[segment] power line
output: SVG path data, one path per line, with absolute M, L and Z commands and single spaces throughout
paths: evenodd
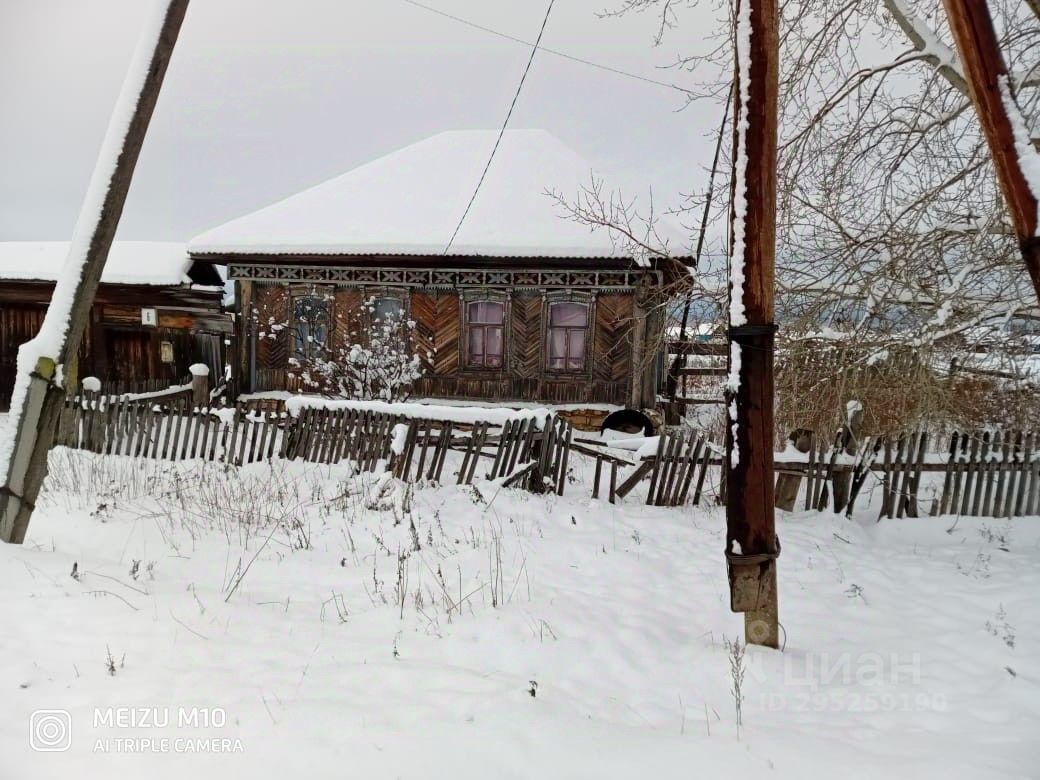
M 550 0 L 537 37 L 532 47 L 530 55 L 515 93 L 486 165 L 470 199 L 443 253 L 448 253 L 464 222 L 475 200 L 494 158 L 517 102 L 546 28 L 549 16 L 556 0 Z
M 542 47 L 541 51 L 569 60 L 643 82 L 675 90 L 691 96 L 692 92 L 674 84 L 657 80 L 600 63 L 579 57 L 554 49 Z M 470 27 L 525 46 L 532 46 L 530 42 L 503 32 L 493 29 L 414 0 L 403 0 L 403 2 Z

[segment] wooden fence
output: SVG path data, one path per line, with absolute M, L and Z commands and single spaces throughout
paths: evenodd
M 609 468 L 608 500 L 611 504 L 626 496 L 644 479 L 650 478 L 645 504 L 659 506 L 681 506 L 686 504 L 692 488 L 692 504 L 700 503 L 708 467 L 712 464 L 712 447 L 707 437 L 692 430 L 678 433 L 664 433 L 658 437 L 655 453 L 638 457 L 633 461 L 596 449 L 585 447 L 581 441 L 571 445 L 575 450 L 596 458 L 592 497 L 598 499 L 605 463 Z M 634 465 L 634 470 L 618 485 L 618 468 Z
M 825 511 L 829 508 L 850 514 L 871 476 L 881 488 L 880 517 L 895 518 L 945 514 L 1008 517 L 1040 514 L 1040 433 L 1016 431 L 957 433 L 939 438 L 917 431 L 893 437 L 868 438 L 849 455 L 840 436 L 827 446 L 813 440 L 802 457 L 776 452 L 774 464 L 777 473 L 776 500 L 778 508 Z M 612 503 L 627 496 L 639 483 L 649 480 L 646 497 L 647 505 L 678 506 L 702 501 L 708 468 L 716 468 L 719 479 L 718 499 L 724 503 L 721 448 L 713 445 L 702 435 L 691 433 L 665 433 L 658 438 L 654 453 L 634 457 L 609 447 L 609 443 L 579 438 L 572 448 L 595 459 L 592 498 L 599 498 L 604 471 L 609 468 L 608 500 Z
M 276 411 L 254 409 L 244 405 L 212 409 L 194 407 L 189 398 L 179 397 L 157 403 L 151 400 L 69 398 L 61 417 L 57 444 L 107 454 L 172 460 L 199 459 L 242 465 L 278 458 L 328 464 L 351 461 L 359 471 L 374 471 L 384 466 L 405 481 L 423 480 L 441 482 L 448 451 L 455 450 L 463 455 L 456 477 L 457 484 L 470 484 L 475 479 L 502 480 L 503 485 L 525 486 L 536 492 L 553 491 L 563 495 L 573 428 L 562 418 L 552 417 L 541 427 L 533 417 L 513 419 L 500 426 L 485 422 L 464 424 L 351 409 L 304 408 L 298 417 Z
M 966 434 L 955 433 L 950 437 L 949 456 L 945 470 L 941 497 L 933 505 L 931 514 L 955 514 L 979 516 L 1008 517 L 1037 514 L 1040 510 L 1040 433 L 998 430 Z M 920 478 L 910 481 L 909 489 L 916 491 Z M 913 452 L 912 441 L 906 452 Z M 920 472 L 920 457 L 916 470 Z
M 572 450 L 595 458 L 592 498 L 599 498 L 605 472 L 609 470 L 607 497 L 611 504 L 626 497 L 641 482 L 649 480 L 645 503 L 661 507 L 701 503 L 709 468 L 722 466 L 720 449 L 694 430 L 659 435 L 652 453 L 625 453 L 588 439 L 575 440 L 573 427 L 561 417 L 549 417 L 543 426 L 532 417 L 515 418 L 497 426 L 487 422 L 467 424 L 351 409 L 306 408 L 296 417 L 281 411 L 251 407 L 198 408 L 185 396 L 160 399 L 68 399 L 60 421 L 57 443 L 105 454 L 172 460 L 199 459 L 242 465 L 279 458 L 329 464 L 350 460 L 360 472 L 389 468 L 400 480 L 442 482 L 448 452 L 462 456 L 453 477 L 459 485 L 483 478 L 539 492 L 564 493 Z M 791 509 L 804 489 L 804 509 L 826 510 L 836 494 L 848 503 L 834 508 L 849 513 L 872 474 L 881 486 L 881 517 L 897 518 L 944 514 L 1007 517 L 1040 514 L 1040 433 L 1028 431 L 984 431 L 953 434 L 940 440 L 923 432 L 867 439 L 849 456 L 838 439 L 829 447 L 814 443 L 801 459 L 780 452 L 776 456 L 778 506 Z M 834 490 L 838 479 L 844 480 L 844 490 Z
M 871 473 L 881 482 L 881 517 L 894 518 L 952 514 L 972 516 L 1009 517 L 1040 514 L 1040 432 L 998 431 L 955 432 L 946 437 L 937 437 L 921 431 L 908 432 L 898 436 L 868 438 L 857 448 L 855 456 L 845 457 L 838 442 L 829 448 L 813 446 L 806 462 L 777 461 L 777 470 L 783 475 L 805 476 L 805 509 L 825 510 L 829 503 L 829 486 L 842 473 L 851 482 L 849 506 L 837 508 L 849 512 Z

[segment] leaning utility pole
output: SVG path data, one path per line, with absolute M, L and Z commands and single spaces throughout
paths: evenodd
M 56 284 L 38 337 L 21 346 L 9 421 L 14 436 L 0 455 L 0 473 L 5 481 L 0 491 L 0 542 L 22 543 L 47 469 L 47 455 L 53 444 L 55 430 L 65 399 L 64 381 L 76 358 L 101 276 L 118 225 L 137 161 L 172 53 L 190 0 L 157 0 L 116 104 L 74 233 L 65 267 Z
M 1038 201 L 1040 197 L 1040 154 L 1031 143 L 1026 125 L 1015 102 L 1007 68 L 1002 55 L 986 0 L 945 0 L 948 22 L 960 56 L 973 103 L 988 144 L 1000 186 L 1027 270 L 1040 301 L 1040 237 L 1038 233 Z M 1028 168 L 1027 157 L 1032 158 L 1032 174 Z
M 779 551 L 774 518 L 773 418 L 774 280 L 777 137 L 778 53 L 778 0 L 738 0 L 736 38 L 736 73 L 730 255 L 730 376 L 728 381 L 727 472 L 727 557 L 732 611 L 745 613 L 746 642 L 775 648 L 779 646 L 776 561 Z

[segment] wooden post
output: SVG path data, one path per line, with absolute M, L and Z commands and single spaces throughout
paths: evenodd
M 95 404 L 102 387 L 100 380 L 92 376 L 83 378 L 81 385 L 83 396 L 90 406 Z
M 79 279 L 59 279 L 40 332 L 54 335 L 55 342 L 45 346 L 55 354 L 41 354 L 36 360 L 18 409 L 12 406 L 12 422 L 16 428 L 0 498 L 0 541 L 22 543 L 47 469 L 47 454 L 52 446 L 65 395 L 61 370 L 74 362 L 110 248 L 115 235 L 137 161 L 186 10 L 189 0 L 157 0 L 156 11 L 163 12 L 146 73 L 135 70 L 140 63 L 136 56 L 106 136 L 91 186 L 73 237 L 73 246 L 90 239 Z M 130 92 L 139 89 L 128 123 L 118 114 Z M 99 207 L 89 200 L 103 192 L 103 199 Z M 67 308 L 56 304 L 64 296 L 71 301 Z M 151 42 L 143 37 L 141 46 L 149 46 Z M 155 30 L 149 29 L 146 34 L 150 38 Z M 138 53 L 146 56 L 148 51 L 139 49 Z
M 253 368 L 256 347 L 255 338 L 255 330 L 253 326 L 254 286 L 250 280 L 234 280 L 238 311 L 235 317 L 234 336 L 237 342 L 229 362 L 232 367 L 232 380 L 233 388 L 230 398 L 237 398 L 240 393 L 255 392 L 258 388 L 253 385 L 255 376 Z
M 863 418 L 863 405 L 857 401 L 850 401 L 846 406 L 847 421 L 841 432 L 840 443 L 846 455 L 855 456 L 858 451 L 861 439 Z M 832 476 L 835 513 L 841 513 L 848 506 L 850 499 L 853 474 L 852 469 L 833 471 Z
M 734 121 L 734 202 L 732 226 L 731 295 L 730 328 L 731 360 L 730 400 L 731 418 L 727 427 L 727 555 L 733 611 L 745 612 L 745 635 L 747 643 L 779 647 L 776 564 L 779 551 L 774 522 L 773 410 L 774 274 L 778 73 L 778 0 L 738 0 L 737 63 Z M 734 358 L 739 359 L 739 371 L 735 370 Z
M 794 511 L 795 506 L 803 475 L 802 470 L 781 471 L 776 478 L 774 507 L 786 511 Z M 812 432 L 803 428 L 790 432 L 788 439 L 797 451 L 804 454 L 809 453 L 813 437 Z
M 960 56 L 978 118 L 984 132 L 1013 228 L 1019 240 L 1021 253 L 1040 301 L 1040 238 L 1038 234 L 1038 200 L 1040 196 L 1040 181 L 1030 185 L 1023 161 L 1023 156 L 1030 155 L 1040 169 L 1040 153 L 1032 146 L 1022 117 L 1012 98 L 1010 81 L 987 4 L 984 0 L 944 0 L 948 22 Z
M 644 304 L 645 300 L 640 287 L 633 296 L 632 335 L 632 374 L 628 407 L 635 409 L 643 409 L 645 400 L 643 394 L 644 380 L 643 376 L 647 335 L 647 314 Z
M 194 406 L 200 408 L 205 408 L 209 406 L 209 367 L 201 363 L 191 364 L 189 370 L 192 376 L 192 398 Z

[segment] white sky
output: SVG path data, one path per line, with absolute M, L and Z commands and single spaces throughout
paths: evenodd
M 530 49 L 393 0 L 193 0 L 135 176 L 119 235 L 124 239 L 180 240 L 289 195 L 395 149 L 445 129 L 499 127 L 519 80 Z M 143 18 L 143 0 L 0 0 L 0 241 L 68 238 Z M 608 175 L 607 183 L 644 199 L 652 186 L 657 205 L 676 203 L 679 192 L 702 191 L 721 106 L 707 101 L 677 112 L 684 102 L 680 92 L 615 75 L 541 52 L 536 57 L 510 127 L 541 127 L 554 133 Z M 656 20 L 645 15 L 603 20 L 595 15 L 615 0 L 557 0 L 543 40 L 543 45 L 663 81 L 691 85 L 692 75 L 660 68 L 699 44 L 713 25 L 711 12 L 701 12 L 653 48 Z M 430 5 L 527 40 L 535 39 L 546 5 L 534 0 L 423 0 Z

